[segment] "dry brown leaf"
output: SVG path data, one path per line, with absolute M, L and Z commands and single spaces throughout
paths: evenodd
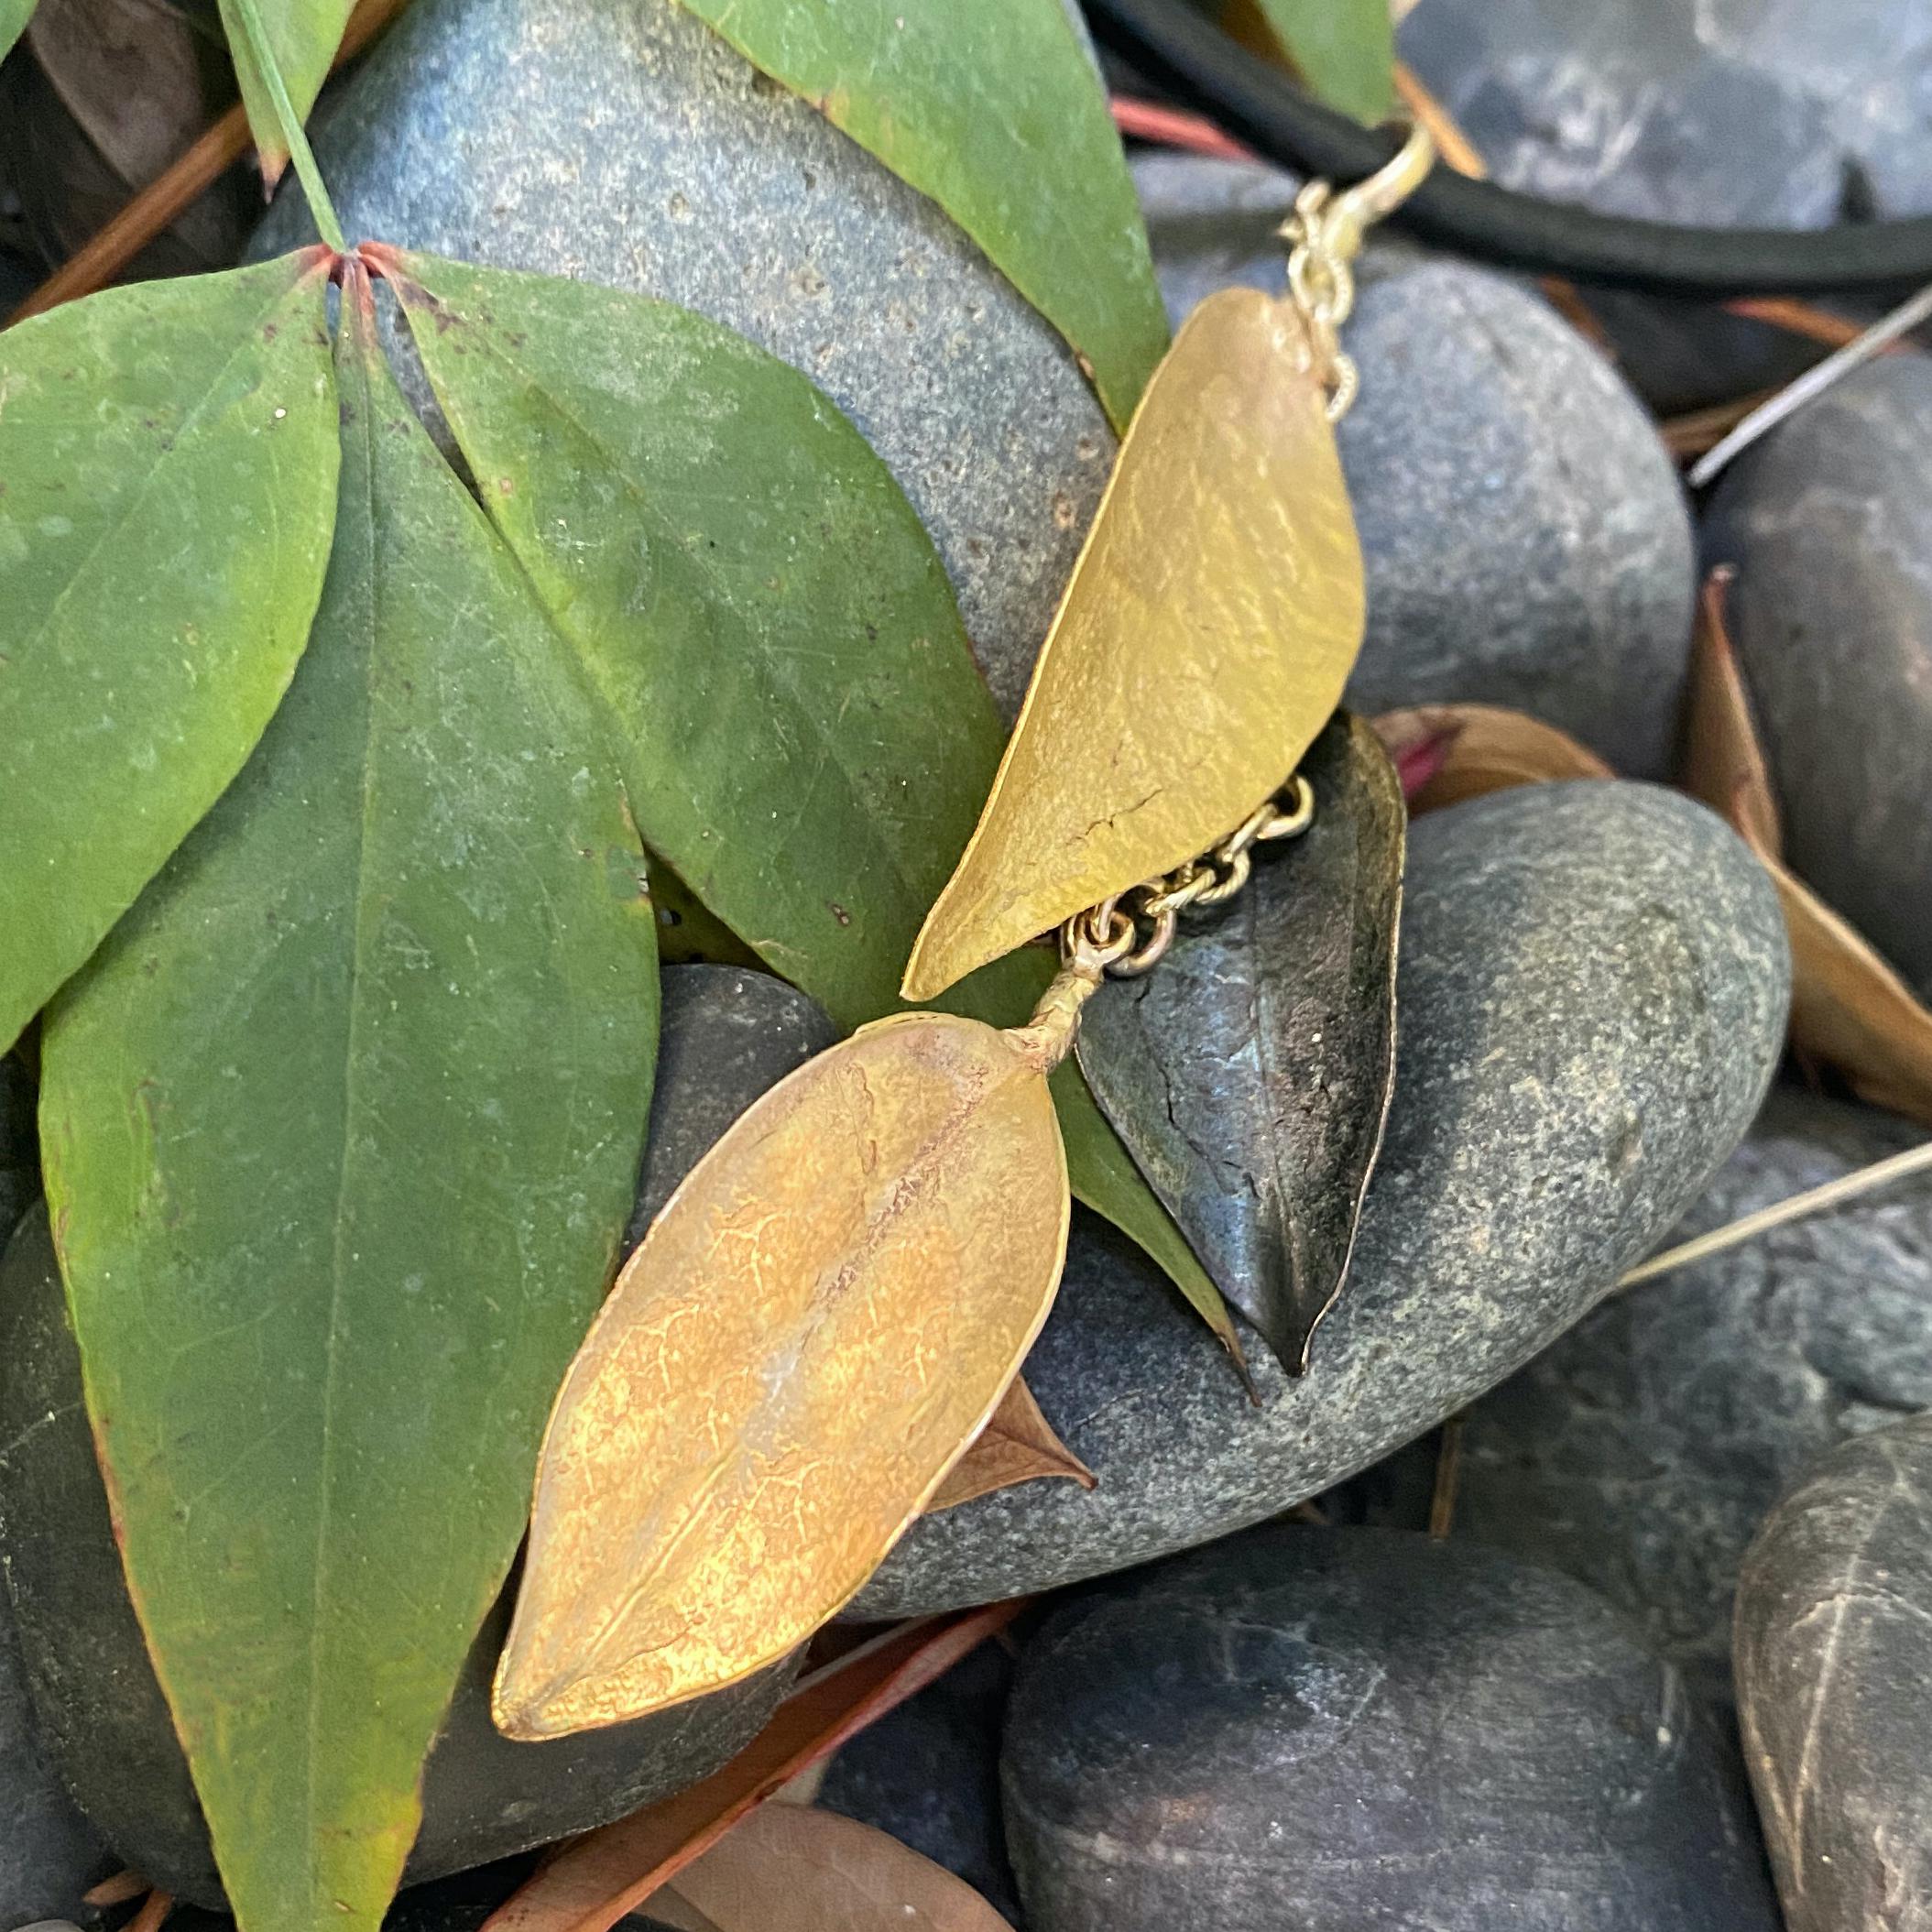
M 1006 1920 L 964 1881 L 877 1828 L 824 1810 L 767 1805 L 753 1812 L 680 1874 L 671 1890 L 675 1905 L 695 1914 L 683 1921 L 696 1932 L 707 1925 L 717 1932 L 1010 1932 Z M 673 1901 L 662 1891 L 646 1902 L 644 1912 L 677 1925 L 664 1906 Z
M 1371 723 L 1401 770 L 1415 763 L 1421 748 L 1430 747 L 1438 767 L 1409 798 L 1412 817 L 1494 791 L 1527 783 L 1572 779 L 1609 779 L 1616 775 L 1606 763 L 1562 730 L 1513 710 L 1468 703 L 1412 707 L 1383 713 Z
M 1097 1478 L 1062 1441 L 1046 1419 L 1022 1376 L 1015 1379 L 985 1429 L 954 1468 L 926 1507 L 928 1513 L 947 1509 L 986 1494 L 1031 1480 L 1053 1478 L 1069 1479 L 1090 1490 L 1097 1486 Z
M 1727 594 L 1736 573 L 1728 565 L 1711 571 L 1701 592 L 1690 670 L 1681 783 L 1684 789 L 1725 817 L 1763 859 L 1783 859 L 1782 829 L 1768 770 L 1726 624 Z
M 496 1720 L 508 1736 L 532 1740 L 630 1719 L 737 1680 L 785 1655 L 855 1596 L 998 1406 L 1046 1315 L 1062 1270 L 1069 1214 L 1065 1161 L 1041 1051 L 1034 1038 L 943 1013 L 905 1013 L 874 1023 L 796 1071 L 745 1112 L 673 1194 L 620 1277 L 559 1392 L 540 1464 L 526 1571 L 495 1688 Z
M 800 1686 L 746 1749 L 703 1783 L 573 1840 L 540 1867 L 486 1923 L 481 1932 L 607 1932 L 792 1778 L 938 1678 L 986 1639 L 1005 1629 L 1027 1605 L 1016 1599 L 938 1620 L 922 1620 L 848 1654 Z

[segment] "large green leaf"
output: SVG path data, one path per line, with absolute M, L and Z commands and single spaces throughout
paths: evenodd
M 1271 32 L 1313 93 L 1337 109 L 1372 126 L 1388 118 L 1395 109 L 1392 14 L 1388 0 L 1255 0 Z
M 0 60 L 4 58 L 24 30 L 35 9 L 36 0 L 0 0 Z
M 0 334 L 0 1051 L 90 954 L 244 764 L 286 689 L 309 633 L 328 556 L 338 457 L 322 257 L 312 251 L 233 273 L 126 288 L 65 306 Z
M 339 369 L 345 408 L 342 517 L 313 642 L 257 756 L 48 1017 L 42 1110 L 49 1201 L 131 1589 L 191 1763 L 229 1894 L 245 1932 L 373 1932 L 417 1831 L 419 1772 L 467 1648 L 518 1545 L 547 1405 L 607 1285 L 643 1140 L 656 1028 L 655 953 L 640 854 L 597 716 L 518 568 L 416 423 L 382 366 L 363 309 L 346 300 Z
M 431 382 L 490 513 L 606 704 L 639 828 L 711 911 L 849 1028 L 900 1008 L 897 985 L 914 935 L 969 835 L 1002 751 L 1001 722 L 972 664 L 955 604 L 930 540 L 889 474 L 857 432 L 804 377 L 719 326 L 680 308 L 595 287 L 377 251 L 393 278 Z M 1213 1287 L 1073 1074 L 1058 1091 L 1075 1193 L 1155 1252 L 1195 1304 L 1227 1318 Z M 947 1005 L 1005 1024 L 1024 1019 L 1052 968 L 1047 955 L 1013 955 L 966 981 Z
M 305 122 L 331 70 L 354 6 L 354 0 L 255 0 L 265 38 L 279 72 L 297 123 Z M 235 0 L 220 0 L 220 10 L 265 182 L 273 186 L 289 160 L 289 144 L 267 80 L 255 58 Z
M 944 210 L 1083 357 L 1115 428 L 1123 429 L 1169 338 L 1141 217 L 1098 76 L 1060 0 L 682 0 L 758 67 L 819 108 L 841 129 Z

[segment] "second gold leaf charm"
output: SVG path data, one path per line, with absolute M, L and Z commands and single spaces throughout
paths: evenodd
M 1037 666 L 1019 721 L 971 843 L 922 930 L 904 976 L 907 999 L 928 1000 L 966 975 L 1089 907 L 1171 870 L 1214 844 L 1285 782 L 1336 707 L 1362 640 L 1363 568 L 1316 356 L 1293 300 L 1233 288 L 1208 297 L 1186 322 L 1147 390 Z
M 879 1021 L 797 1070 L 746 1112 L 679 1187 L 627 1266 L 560 1392 L 542 1452 L 525 1580 L 497 1676 L 497 1724 L 511 1738 L 539 1739 L 630 1719 L 737 1680 L 786 1654 L 857 1593 L 999 1405 L 1050 1308 L 1064 1255 L 1069 1211 L 1065 1162 L 1046 1075 L 1066 1049 L 1071 1025 L 1003 1031 L 970 1020 L 920 1012 Z

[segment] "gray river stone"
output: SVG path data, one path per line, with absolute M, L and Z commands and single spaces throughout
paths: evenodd
M 1899 355 L 1854 372 L 1739 459 L 1717 488 L 1704 528 L 1706 555 L 1738 567 L 1730 609 L 1734 640 L 1765 744 L 1793 868 L 1891 959 L 1924 997 L 1932 997 L 1932 814 L 1926 799 L 1932 743 L 1932 494 L 1926 488 L 1926 451 L 1932 435 L 1932 360 Z
M 1693 540 L 1682 487 L 1648 417 L 1606 359 L 1536 295 L 1499 274 L 1371 243 L 1346 345 L 1361 370 L 1362 394 L 1339 428 L 1339 444 L 1366 560 L 1369 628 L 1348 702 L 1362 714 L 1420 702 L 1473 701 L 1520 708 L 1572 732 L 1631 777 L 1664 777 L 1672 762 L 1688 650 L 1694 584 Z M 1293 201 L 1293 180 L 1270 169 L 1196 157 L 1141 158 L 1134 169 L 1164 291 L 1176 320 L 1216 286 L 1283 287 L 1283 257 L 1271 234 Z
M 1787 1932 L 1922 1932 L 1932 1924 L 1932 1752 L 1926 1722 L 1927 1684 L 1932 1684 L 1932 1416 L 1921 1416 L 1842 1445 L 1780 1506 L 1750 1552 L 1740 1582 L 1736 1643 L 1738 1693 L 1748 1762 L 1775 1870 Z
M 82 1917 L 82 1894 L 115 1868 L 112 1856 L 77 1808 L 49 1763 L 41 1740 L 10 1605 L 0 1590 L 0 1932 L 45 1919 Z
M 682 965 L 664 968 L 660 977 L 662 1013 L 652 1112 L 633 1215 L 624 1240 L 627 1252 L 641 1239 L 650 1221 L 693 1166 L 747 1108 L 770 1086 L 840 1038 L 829 1015 L 810 997 L 769 974 L 730 965 Z
M 1017 1928 L 1021 1919 L 1016 1887 L 1004 1840 L 999 1789 L 1000 1735 L 1013 1675 L 1013 1657 L 999 1640 L 982 1643 L 938 1681 L 867 1728 L 835 1753 L 813 1800 L 820 1806 L 876 1827 L 962 1878 Z
M 1786 0 L 1720 0 L 1693 7 L 1675 0 L 1630 0 L 1610 7 L 1586 0 L 1421 0 L 1401 27 L 1400 48 L 1505 185 L 1545 197 L 1579 202 L 1602 212 L 1697 224 L 1804 228 L 1932 209 L 1932 17 L 1914 0 L 1833 0 L 1829 5 L 1789 5 Z M 1821 352 L 1791 333 L 1727 314 L 1717 305 L 1593 289 L 1586 295 L 1633 385 L 1664 414 L 1784 383 Z
M 908 494 L 945 561 L 982 668 L 1010 716 L 1109 470 L 1115 442 L 1065 343 L 944 214 L 807 105 L 765 78 L 673 0 L 417 0 L 319 117 L 314 147 L 349 237 L 379 239 L 480 263 L 593 280 L 674 300 L 715 317 L 805 373 L 856 422 Z M 254 253 L 277 253 L 313 235 L 299 192 L 285 191 L 255 240 Z
M 79 1363 L 41 1208 L 22 1224 L 0 1268 L 0 1556 L 48 1754 L 93 1826 L 122 1860 L 175 1895 L 211 1907 L 223 1900 L 204 1823 L 126 1591 L 80 1392 Z M 425 1776 L 423 1825 L 408 1870 L 412 1880 L 438 1877 L 591 1828 L 704 1777 L 761 1729 L 792 1675 L 786 1665 L 686 1706 L 620 1727 L 537 1744 L 514 1743 L 497 1733 L 489 1718 L 489 1680 L 508 1623 L 508 1592 L 475 1643 Z
M 1248 1350 L 1261 1402 L 1248 1403 L 1218 1346 L 1136 1250 L 1090 1220 L 1078 1223 L 1056 1307 L 1025 1368 L 1047 1419 L 1100 1479 L 1094 1492 L 1039 1481 L 977 1500 L 915 1524 L 858 1602 L 861 1615 L 905 1615 L 1049 1588 L 1211 1540 L 1273 1514 L 1374 1462 L 1501 1381 L 1577 1321 L 1628 1264 L 1653 1250 L 1749 1127 L 1780 1053 L 1788 993 L 1788 954 L 1777 904 L 1763 871 L 1717 818 L 1680 796 L 1645 786 L 1581 782 L 1499 793 L 1422 819 L 1413 828 L 1399 980 L 1400 1059 L 1384 1152 L 1366 1204 L 1350 1286 L 1319 1334 L 1308 1376 L 1292 1383 L 1259 1347 Z
M 1906 1185 L 1763 1234 L 1742 1246 L 1610 1300 L 1464 1416 L 1454 1533 L 1567 1571 L 1617 1602 L 1706 1697 L 1729 1697 L 1733 1594 L 1741 1556 L 1766 1514 L 1806 1467 L 1846 1438 L 1932 1406 L 1932 1189 Z M 1925 1130 L 1891 1116 L 1782 1086 L 1673 1239 L 1688 1239 L 1920 1142 Z M 1368 1512 L 1370 1521 L 1415 1521 L 1414 1499 Z M 1361 1485 L 1381 1491 L 1409 1490 L 1375 1471 Z
M 1504 1924 L 1549 1932 L 1776 1932 L 1776 1910 L 1734 1753 L 1673 1672 L 1610 1606 L 1572 1580 L 1474 1547 L 1389 1532 L 1272 1526 L 1092 1592 L 1056 1612 L 1024 1654 L 1008 1719 L 1002 1769 L 1008 1833 L 1033 1932 L 1161 1932 L 1182 1925 L 1233 1932 L 1317 1932 L 1369 1927 L 1489 1932 Z

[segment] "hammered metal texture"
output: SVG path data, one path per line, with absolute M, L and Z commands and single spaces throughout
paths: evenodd
M 1304 1370 L 1313 1330 L 1341 1292 L 1360 1205 L 1381 1141 L 1394 1070 L 1394 981 L 1406 820 L 1400 785 L 1387 754 L 1368 724 L 1343 715 L 1327 726 L 1301 768 L 1316 792 L 1316 816 L 1310 830 L 1278 851 L 1261 850 L 1250 885 L 1220 915 L 1187 920 L 1164 962 L 1143 978 L 1109 981 L 1088 1003 L 1076 1052 L 1097 1098 L 1223 1293 L 1252 1322 L 1292 1373 Z
M 540 1738 L 629 1719 L 736 1681 L 786 1653 L 856 1594 L 994 1411 L 1045 1318 L 1064 1261 L 1069 1212 L 1065 1160 L 1042 1063 L 1023 1041 L 967 1019 L 908 1013 L 877 1022 L 796 1071 L 747 1111 L 675 1192 L 625 1270 L 560 1392 L 540 1465 L 527 1571 L 496 1686 L 496 1720 L 511 1737 Z
M 1337 703 L 1363 637 L 1362 565 L 1347 493 L 1303 324 L 1292 305 L 1247 289 L 1227 289 L 1204 302 L 1184 328 L 1147 391 L 1042 653 L 987 805 L 958 868 L 926 920 L 905 973 L 905 997 L 927 1000 L 972 970 L 1109 896 L 1172 869 L 1228 833 L 1287 778 Z

